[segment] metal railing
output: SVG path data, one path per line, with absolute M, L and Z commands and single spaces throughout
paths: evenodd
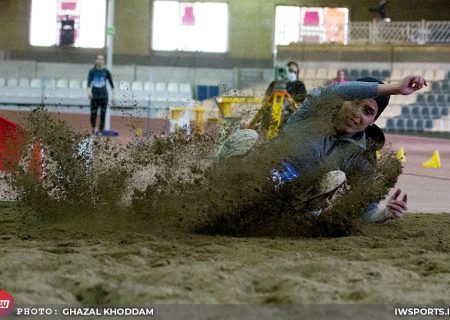
M 428 44 L 450 44 L 450 21 L 427 21 L 393 22 L 377 21 L 375 20 L 371 22 L 349 22 L 348 24 L 334 25 L 333 28 L 341 30 L 347 34 L 343 43 L 347 44 L 368 43 L 373 44 L 382 43 L 405 44 L 417 44 L 421 45 Z M 280 34 L 276 37 L 278 44 L 286 44 L 289 42 L 305 42 L 304 38 L 311 34 L 311 30 L 302 26 L 284 25 L 279 30 Z M 312 40 L 310 38 L 308 42 L 323 43 L 335 42 L 326 37 L 327 31 L 323 28 L 315 27 L 314 32 L 319 32 L 319 36 Z M 296 32 L 293 32 L 293 28 L 297 28 Z

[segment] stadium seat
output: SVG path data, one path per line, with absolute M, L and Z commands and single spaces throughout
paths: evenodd
M 56 88 L 63 89 L 67 89 L 69 87 L 68 80 L 66 79 L 58 79 L 56 84 Z
M 450 71 L 448 71 L 447 75 L 447 79 L 450 80 Z
M 167 91 L 171 93 L 178 93 L 179 91 L 179 87 L 178 83 L 173 82 L 169 82 L 167 86 Z
M 78 80 L 70 80 L 69 83 L 69 88 L 72 89 L 81 89 L 81 82 Z
M 428 81 L 433 81 L 435 78 L 435 71 L 433 70 L 425 70 L 423 74 L 423 77 Z
M 155 84 L 152 82 L 148 82 L 148 81 L 144 83 L 144 91 L 148 91 L 151 92 L 155 91 Z
M 395 120 L 391 118 L 389 118 L 388 120 L 387 118 L 386 125 L 386 130 L 391 131 L 395 131 Z
M 317 72 L 316 77 L 317 79 L 321 79 L 323 80 L 328 79 L 328 70 L 324 68 L 319 68 Z
M 4 87 L 6 83 L 5 79 L 4 78 L 0 78 L 0 87 Z
M 135 91 L 143 91 L 144 89 L 143 83 L 140 81 L 136 81 L 132 82 L 131 86 L 131 90 L 134 92 Z
M 436 70 L 434 78 L 435 81 L 440 81 L 445 79 L 445 71 L 441 69 L 437 70 Z
M 52 88 L 52 89 L 56 87 L 56 83 L 55 79 L 51 79 L 48 78 L 44 79 L 43 80 L 43 86 L 46 88 Z
M 441 91 L 441 85 L 440 83 L 435 81 L 435 82 L 432 83 L 431 88 L 431 92 L 438 93 L 442 92 Z
M 424 120 L 420 119 L 417 119 L 415 123 L 415 130 L 419 132 L 423 132 L 424 130 Z
M 426 120 L 425 125 L 425 129 L 430 130 L 434 129 L 433 128 L 433 120 Z
M 437 105 L 436 98 L 437 97 L 433 94 L 429 94 L 427 97 L 427 105 L 433 107 Z
M 447 117 L 445 118 L 449 117 L 449 108 L 447 107 L 443 107 L 445 108 L 441 108 L 441 117 Z
M 6 84 L 7 87 L 16 87 L 18 86 L 18 82 L 17 78 L 8 78 Z
M 371 77 L 382 80 L 383 78 L 382 73 L 378 70 L 372 70 L 371 75 Z
M 332 79 L 336 77 L 337 73 L 337 69 L 333 68 L 329 68 L 328 71 L 326 78 L 327 79 Z M 347 73 L 346 74 L 347 76 Z
M 362 69 L 359 74 L 360 79 L 362 77 L 370 77 L 370 71 L 366 69 Z
M 31 79 L 30 83 L 30 87 L 33 88 L 40 88 L 42 87 L 42 83 L 41 79 L 37 78 L 32 78 L 34 79 Z
M 27 78 L 20 78 L 18 81 L 18 87 L 25 88 L 31 87 L 30 86 L 30 80 Z
M 83 80 L 82 83 L 82 87 L 83 89 L 87 89 L 87 80 Z
M 431 116 L 430 112 L 430 108 L 426 106 L 424 106 L 423 108 L 422 106 L 421 113 L 421 117 L 425 119 L 429 119 Z
M 355 80 L 359 78 L 359 71 L 356 69 L 351 69 L 349 73 L 348 74 L 349 80 Z
M 403 108 L 402 106 L 401 115 L 401 116 L 405 118 L 409 118 L 411 115 L 409 107 L 405 106 Z
M 436 107 L 433 107 L 431 110 L 431 117 L 434 118 L 439 118 L 441 115 L 440 108 Z
M 417 97 L 417 104 L 422 105 L 426 105 L 426 103 L 425 96 L 422 94 L 418 94 Z
M 450 82 L 448 81 L 444 81 L 442 84 L 442 92 L 446 93 L 450 93 Z
M 415 123 L 413 119 L 408 119 L 406 122 L 406 130 L 409 131 L 415 131 Z
M 411 115 L 412 117 L 417 119 L 418 118 L 422 117 L 421 116 L 420 113 L 420 109 L 422 108 L 415 106 L 413 108 L 412 106 Z
M 395 69 L 394 69 L 390 78 L 390 79 L 395 81 L 398 80 L 402 79 L 402 74 L 401 70 Z
M 439 94 L 436 101 L 438 106 L 446 106 L 446 96 L 443 94 Z
M 389 70 L 385 69 L 384 70 L 383 69 L 381 73 L 382 77 L 382 78 L 386 79 L 390 77 L 391 76 L 391 72 Z
M 308 68 L 306 71 L 304 78 L 307 79 L 316 79 L 316 70 L 313 68 Z
M 405 123 L 404 119 L 396 119 L 396 122 L 395 127 L 397 131 L 404 131 L 405 129 Z

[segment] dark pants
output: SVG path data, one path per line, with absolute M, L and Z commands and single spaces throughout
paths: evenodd
M 92 97 L 90 106 L 91 108 L 91 112 L 90 119 L 92 128 L 95 128 L 96 126 L 97 111 L 100 106 L 100 119 L 99 130 L 102 131 L 104 130 L 105 120 L 106 111 L 108 100 L 108 98 L 93 98 Z

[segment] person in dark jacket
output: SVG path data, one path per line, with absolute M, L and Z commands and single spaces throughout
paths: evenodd
M 109 82 L 112 93 L 112 100 L 114 100 L 114 85 L 110 71 L 105 68 L 104 67 L 105 60 L 103 55 L 99 54 L 96 58 L 95 66 L 89 71 L 87 87 L 88 87 L 88 96 L 90 100 L 90 106 L 91 110 L 90 117 L 90 121 L 92 129 L 92 134 L 96 134 L 96 120 L 99 107 L 100 109 L 100 113 L 99 134 L 103 133 L 105 124 L 106 109 L 108 104 L 108 99 L 107 82 Z

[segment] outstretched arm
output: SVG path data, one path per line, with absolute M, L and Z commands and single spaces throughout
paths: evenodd
M 417 91 L 421 89 L 424 85 L 427 86 L 427 81 L 423 77 L 419 76 L 409 75 L 402 79 L 400 82 L 388 84 L 379 84 L 377 90 L 378 95 L 384 95 L 388 94 L 395 95 L 408 95 Z

